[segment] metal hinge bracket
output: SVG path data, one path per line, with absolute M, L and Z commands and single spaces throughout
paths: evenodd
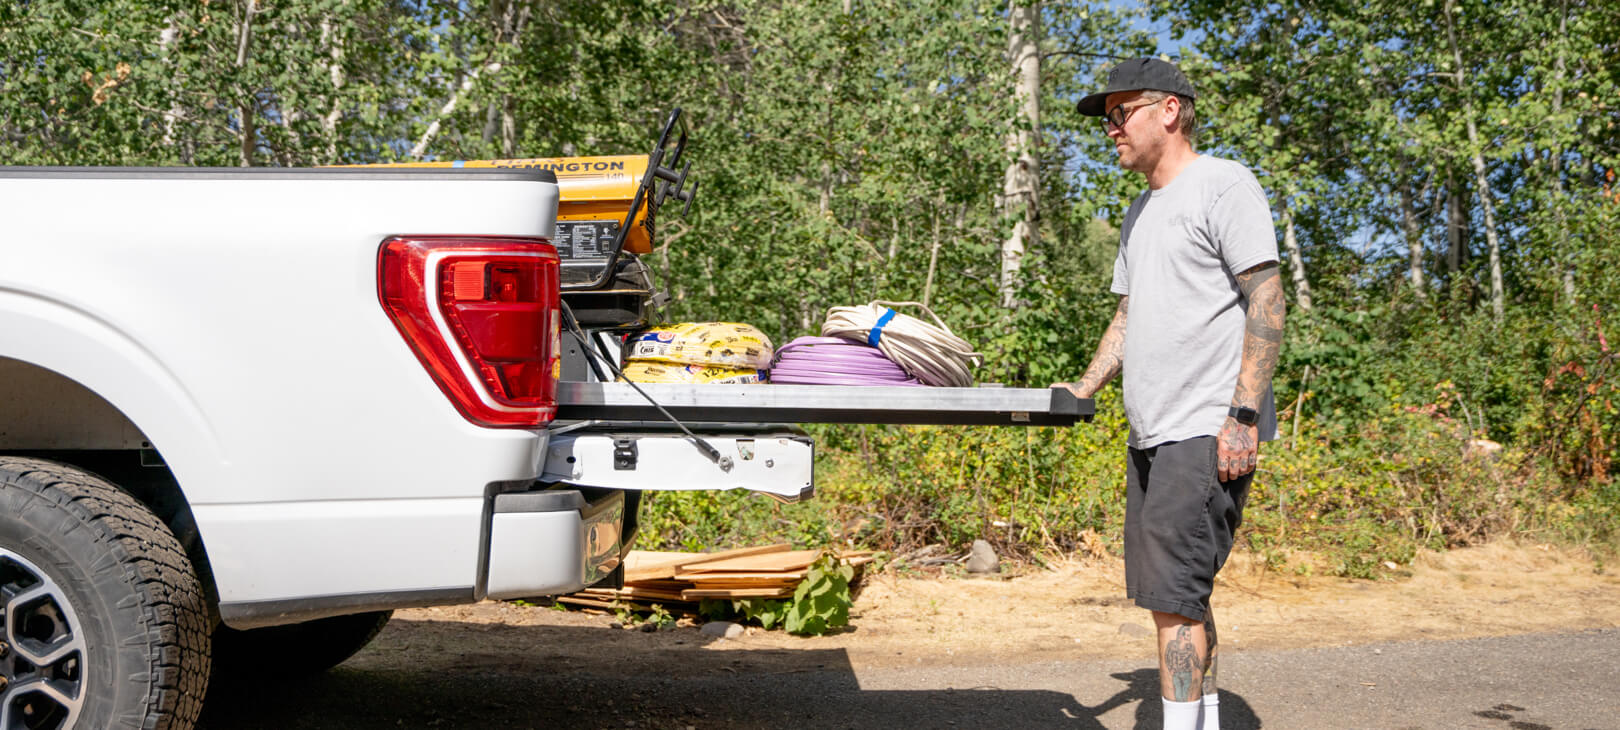
M 635 470 L 638 457 L 638 450 L 635 439 L 627 438 L 615 438 L 613 456 L 615 470 Z

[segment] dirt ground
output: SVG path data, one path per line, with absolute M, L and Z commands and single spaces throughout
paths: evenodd
M 468 606 L 400 611 L 383 640 L 354 660 L 378 668 L 413 657 L 436 641 L 468 663 L 504 664 L 525 653 L 505 645 L 500 651 L 468 652 L 475 634 L 499 631 L 504 641 L 536 641 L 534 658 L 579 667 L 670 663 L 727 665 L 726 652 L 743 651 L 750 669 L 802 667 L 801 653 L 829 651 L 845 656 L 856 668 L 1024 663 L 1062 659 L 1152 657 L 1149 614 L 1124 600 L 1122 563 L 1109 560 L 1071 563 L 1052 569 L 1023 568 L 995 577 L 878 574 L 867 576 L 853 607 L 850 627 L 823 637 L 801 637 L 753 628 L 733 640 L 712 640 L 684 619 L 676 629 L 647 633 L 627 629 L 610 631 L 611 641 L 551 642 L 550 631 L 611 630 L 614 615 L 489 602 Z M 1223 647 L 1233 650 L 1326 647 L 1389 641 L 1451 639 L 1620 627 L 1620 578 L 1583 555 L 1546 546 L 1499 544 L 1421 556 L 1390 579 L 1371 581 L 1299 576 L 1263 570 L 1238 554 L 1218 578 L 1214 601 Z M 532 627 L 532 631 L 508 632 L 501 627 Z
M 731 640 L 706 635 L 688 619 L 671 629 L 649 632 L 615 626 L 616 616 L 498 602 L 398 612 L 375 642 L 333 671 L 304 679 L 217 681 L 211 687 L 199 729 L 266 730 L 385 730 L 401 727 L 574 727 L 750 730 L 783 727 L 1155 727 L 1157 684 L 1149 615 L 1124 601 L 1122 567 L 1112 559 L 984 577 L 879 574 L 869 577 L 855 603 L 850 626 L 831 635 L 808 638 L 754 628 Z M 1238 556 L 1222 575 L 1215 597 L 1223 651 L 1240 669 L 1223 699 L 1222 717 L 1233 727 L 1497 727 L 1509 717 L 1514 727 L 1608 727 L 1613 705 L 1591 680 L 1614 675 L 1612 656 L 1604 653 L 1620 623 L 1620 576 L 1603 573 L 1590 558 L 1549 548 L 1505 544 L 1423 556 L 1392 579 L 1374 581 L 1310 578 L 1260 570 Z M 1433 672 L 1432 661 L 1465 665 L 1502 654 L 1448 639 L 1524 640 L 1510 660 L 1476 683 Z M 1354 682 L 1334 672 L 1311 674 L 1311 690 L 1281 689 L 1253 672 L 1290 672 L 1327 661 L 1357 666 Z M 1320 714 L 1327 705 L 1361 719 L 1348 723 Z M 1564 665 L 1563 652 L 1583 662 L 1574 671 Z M 1542 684 L 1521 682 L 1520 671 L 1534 672 Z M 1088 669 L 1074 678 L 1060 674 L 1079 665 Z M 1405 639 L 1436 647 L 1428 653 Z

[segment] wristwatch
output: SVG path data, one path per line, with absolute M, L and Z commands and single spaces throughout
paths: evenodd
M 1241 424 L 1247 426 L 1252 426 L 1257 423 L 1259 414 L 1257 410 L 1253 408 L 1233 406 L 1229 408 L 1229 416 Z

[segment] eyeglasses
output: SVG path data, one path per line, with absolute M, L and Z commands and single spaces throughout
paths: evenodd
M 1134 104 L 1124 103 L 1117 105 L 1110 110 L 1106 112 L 1101 122 L 1105 134 L 1113 128 L 1122 128 L 1126 123 L 1135 110 L 1160 103 L 1165 99 Z

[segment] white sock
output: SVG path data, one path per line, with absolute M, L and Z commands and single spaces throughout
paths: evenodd
M 1205 694 L 1202 699 L 1203 708 L 1203 717 L 1201 730 L 1219 730 L 1219 701 L 1217 693 Z
M 1200 730 L 1200 717 L 1204 706 L 1202 701 L 1197 699 L 1185 702 L 1178 702 L 1160 697 L 1163 705 L 1163 730 Z

